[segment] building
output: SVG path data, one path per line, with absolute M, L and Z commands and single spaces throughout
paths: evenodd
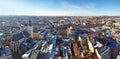
M 95 59 L 101 59 L 101 57 L 97 49 L 95 49 L 95 53 L 94 51 L 92 58 Z
M 119 50 L 120 52 L 119 47 L 120 45 L 118 43 L 114 42 L 109 45 L 109 46 L 111 50 L 111 59 L 116 59 L 118 54 L 119 54 Z
M 0 59 L 14 59 L 12 57 L 12 53 L 10 48 L 7 46 L 5 46 L 5 48 L 0 49 Z
M 27 30 L 31 35 L 33 39 L 33 28 L 31 20 L 29 20 L 29 23 L 27 27 Z
M 32 50 L 32 51 L 29 57 L 31 59 L 37 59 L 37 56 L 39 52 L 39 50 Z
M 82 59 L 82 57 L 80 51 L 78 47 L 78 44 L 77 43 L 73 43 L 71 48 L 73 56 L 76 58 Z
M 72 28 L 73 30 L 72 26 L 71 26 L 67 28 L 67 38 L 69 38 L 71 33 Z
M 27 32 L 29 31 L 22 31 L 24 32 L 17 33 L 12 36 L 12 40 L 10 44 L 13 52 L 18 52 L 20 44 L 25 41 L 29 38 L 31 38 L 31 35 Z
M 109 47 L 106 46 L 102 48 L 98 51 L 101 57 L 101 59 L 111 59 L 111 51 Z
M 23 37 L 22 33 L 18 33 L 14 35 L 13 35 L 11 43 L 11 47 L 13 52 L 17 52 L 19 44 L 23 41 L 24 41 L 24 35 Z

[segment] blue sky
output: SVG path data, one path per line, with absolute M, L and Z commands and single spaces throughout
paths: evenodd
M 120 0 L 0 0 L 0 15 L 31 15 L 46 16 L 97 16 L 101 15 L 102 17 L 102 15 L 115 16 L 117 15 L 118 17 L 120 14 Z

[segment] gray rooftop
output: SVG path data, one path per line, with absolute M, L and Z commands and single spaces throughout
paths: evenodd
M 23 35 L 22 33 L 18 33 L 14 35 L 13 36 L 12 41 L 17 41 L 25 37 Z
M 30 33 L 29 35 L 28 31 L 24 31 L 13 35 L 12 40 L 13 41 L 17 41 L 23 38 L 24 38 L 24 35 L 27 39 L 28 38 L 30 37 Z

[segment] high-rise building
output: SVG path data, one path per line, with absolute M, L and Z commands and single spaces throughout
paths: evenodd
M 27 27 L 27 28 L 28 31 L 31 35 L 33 39 L 33 28 L 31 20 L 29 20 L 29 23 Z

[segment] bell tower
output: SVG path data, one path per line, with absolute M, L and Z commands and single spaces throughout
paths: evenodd
M 30 33 L 32 38 L 33 38 L 33 28 L 31 20 L 30 19 L 28 25 L 27 29 L 29 33 Z

